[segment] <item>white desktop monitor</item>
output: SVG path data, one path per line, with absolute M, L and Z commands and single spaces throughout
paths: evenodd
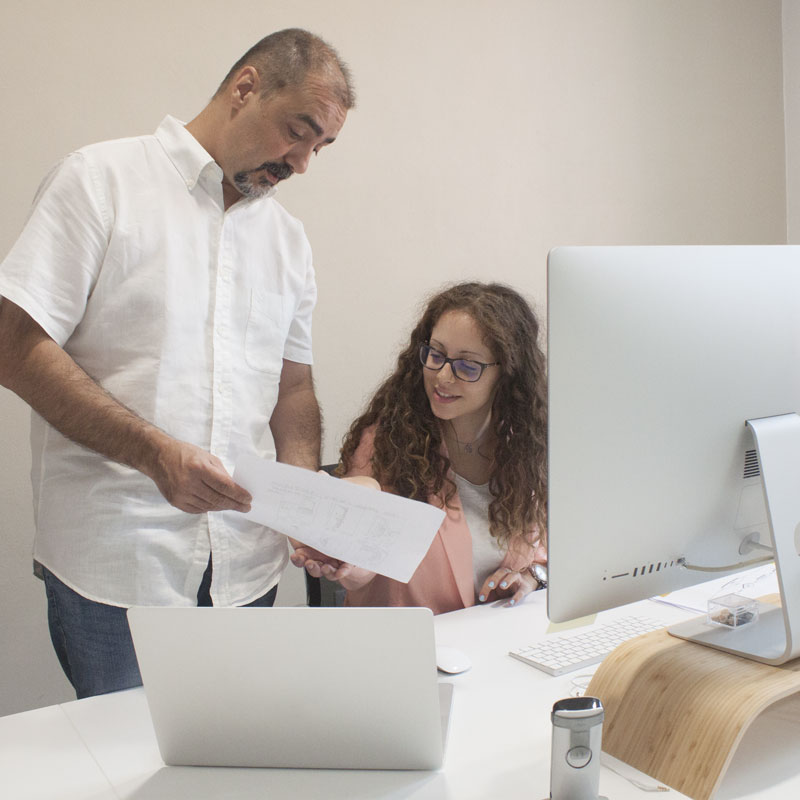
M 771 522 L 775 529 L 778 580 L 787 616 L 778 607 L 762 607 L 760 621 L 734 630 L 706 625 L 703 619 L 673 633 L 769 663 L 781 663 L 800 654 L 800 416 L 800 252 L 800 246 L 666 246 L 662 247 L 565 247 L 552 250 L 548 259 L 549 497 L 549 568 L 548 613 L 552 621 L 564 621 L 715 578 L 725 573 L 691 570 L 687 566 L 740 570 L 774 546 Z

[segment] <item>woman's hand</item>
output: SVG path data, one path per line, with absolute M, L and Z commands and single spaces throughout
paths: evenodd
M 478 599 L 481 603 L 503 598 L 510 598 L 507 605 L 512 606 L 519 604 L 524 598 L 538 587 L 538 583 L 527 568 L 521 571 L 515 571 L 505 567 L 500 567 L 488 577 L 481 588 Z

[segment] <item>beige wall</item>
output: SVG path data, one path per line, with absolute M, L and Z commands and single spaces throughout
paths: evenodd
M 152 131 L 166 112 L 188 119 L 200 109 L 232 62 L 261 34 L 290 25 L 308 26 L 334 43 L 353 67 L 361 100 L 337 143 L 279 193 L 286 206 L 304 221 L 315 252 L 321 299 L 315 319 L 316 380 L 326 419 L 325 460 L 334 460 L 341 433 L 391 362 L 423 295 L 446 281 L 468 277 L 496 278 L 517 285 L 543 310 L 546 253 L 553 245 L 591 243 L 784 243 L 786 219 L 780 0 L 292 0 L 240 0 L 234 8 L 224 0 L 69 0 L 6 0 L 0 34 L 0 86 L 3 165 L 0 253 L 5 254 L 19 230 L 37 183 L 51 163 L 70 149 L 100 139 Z M 15 397 L 0 389 L 0 535 L 5 546 L 0 564 L 0 714 L 54 702 L 70 696 L 47 642 L 41 586 L 30 577 L 31 518 L 26 408 Z M 296 573 L 282 591 L 284 602 L 295 602 L 300 584 Z
M 800 244 L 800 0 L 783 0 L 783 39 L 784 43 L 783 62 L 786 142 L 787 208 L 787 242 L 791 244 Z

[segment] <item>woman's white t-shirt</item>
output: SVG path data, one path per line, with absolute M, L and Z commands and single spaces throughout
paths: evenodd
M 480 485 L 473 484 L 458 474 L 454 474 L 455 482 L 457 487 L 466 521 L 471 533 L 473 552 L 473 574 L 476 596 L 487 577 L 499 567 L 505 555 L 504 549 L 490 533 L 488 511 L 492 499 L 488 483 Z

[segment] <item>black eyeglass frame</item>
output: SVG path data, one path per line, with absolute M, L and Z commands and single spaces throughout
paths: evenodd
M 454 377 L 465 382 L 477 382 L 482 376 L 486 368 L 493 366 L 498 366 L 502 362 L 497 362 L 485 363 L 470 359 L 458 358 L 454 359 L 446 356 L 428 342 L 424 342 L 420 344 L 419 353 L 419 357 L 423 367 L 426 369 L 437 372 L 444 368 L 445 364 L 450 364 Z M 463 363 L 471 365 L 478 365 L 481 369 L 477 376 L 473 379 L 465 378 L 458 374 L 457 363 Z M 428 356 L 431 351 L 435 352 L 443 359 L 443 363 L 437 367 L 430 366 L 426 363 Z

